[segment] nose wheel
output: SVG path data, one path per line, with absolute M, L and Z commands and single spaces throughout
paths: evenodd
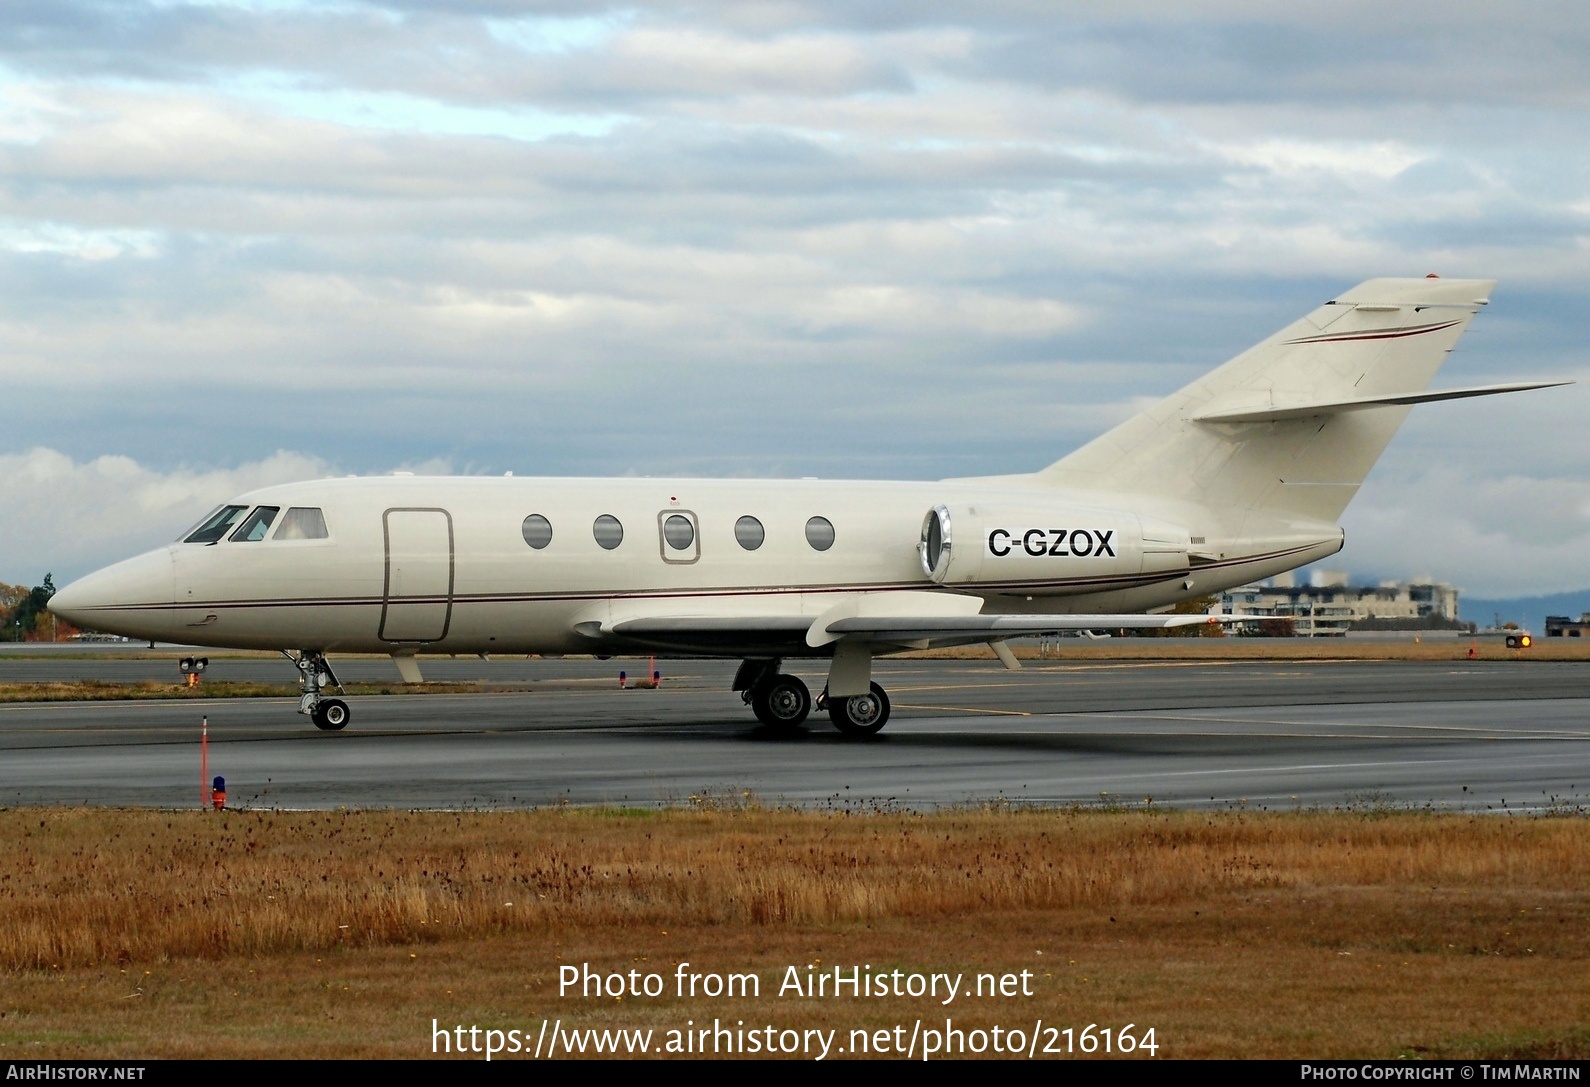
M 317 651 L 302 651 L 296 657 L 284 651 L 283 655 L 292 661 L 300 676 L 301 695 L 298 712 L 309 717 L 318 729 L 326 731 L 341 731 L 351 718 L 351 712 L 346 702 L 341 699 L 324 697 L 323 690 L 329 686 L 336 686 L 341 692 L 342 686 L 323 654 Z
M 348 705 L 340 699 L 333 698 L 322 700 L 309 716 L 317 728 L 326 731 L 339 731 L 344 728 L 351 716 Z

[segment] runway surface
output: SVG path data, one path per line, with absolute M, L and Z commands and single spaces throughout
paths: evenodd
M 226 776 L 232 805 L 296 807 L 372 806 L 489 808 L 564 803 L 646 805 L 686 803 L 691 796 L 752 792 L 766 802 L 821 807 L 928 807 L 989 801 L 1266 808 L 1397 805 L 1476 810 L 1590 806 L 1590 664 L 1579 662 L 1034 662 L 1012 674 L 991 662 L 883 661 L 874 670 L 895 703 L 889 727 L 868 742 L 845 741 L 817 714 L 797 737 L 768 736 L 728 689 L 733 662 L 660 661 L 661 690 L 617 690 L 617 670 L 644 671 L 644 660 L 424 660 L 426 678 L 532 684 L 530 691 L 355 698 L 353 722 L 344 733 L 318 733 L 287 699 L 0 704 L 0 803 L 192 805 L 198 796 L 198 721 L 209 718 L 211 773 Z M 0 656 L 0 681 L 174 679 L 174 655 L 142 660 Z M 284 660 L 213 658 L 207 678 L 291 682 L 294 672 Z M 394 680 L 389 660 L 340 662 L 344 681 Z M 817 689 L 822 673 L 795 668 Z

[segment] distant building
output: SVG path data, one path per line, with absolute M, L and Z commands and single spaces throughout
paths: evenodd
M 1221 614 L 1245 614 L 1291 620 L 1295 634 L 1301 637 L 1343 637 L 1354 623 L 1364 620 L 1394 620 L 1411 627 L 1418 622 L 1456 623 L 1458 618 L 1458 589 L 1426 577 L 1405 581 L 1384 581 L 1376 586 L 1353 586 L 1347 573 L 1338 571 L 1314 571 L 1307 586 L 1298 586 L 1291 574 L 1278 576 L 1269 582 L 1237 588 L 1221 594 L 1219 605 Z
M 1580 619 L 1575 621 L 1565 616 L 1546 616 L 1545 621 L 1545 637 L 1569 637 L 1573 638 L 1590 637 L 1590 612 L 1581 613 Z

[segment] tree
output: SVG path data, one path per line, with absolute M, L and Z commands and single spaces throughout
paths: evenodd
M 1167 631 L 1170 637 L 1224 637 L 1226 633 L 1223 624 L 1206 623 L 1173 628 Z M 1208 614 L 1219 602 L 1218 596 L 1211 595 L 1190 599 L 1176 604 L 1171 610 L 1171 614 L 1188 615 Z
M 1114 632 L 1118 637 L 1225 637 L 1225 630 L 1221 624 L 1203 623 L 1170 628 L 1135 630 L 1121 630 Z M 1218 597 L 1210 595 L 1182 601 L 1171 608 L 1169 613 L 1179 615 L 1199 615 L 1208 613 L 1218 602 Z
M 48 614 L 48 605 L 56 590 L 52 574 L 47 573 L 42 583 L 30 589 L 0 583 L 0 617 L 4 623 L 4 640 L 32 640 L 76 633 L 76 628 L 57 621 Z

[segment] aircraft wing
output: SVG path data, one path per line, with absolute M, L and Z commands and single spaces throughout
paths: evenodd
M 828 633 L 843 636 L 862 636 L 885 641 L 928 641 L 941 645 L 964 644 L 1005 638 L 1102 629 L 1164 629 L 1195 625 L 1218 625 L 1224 622 L 1246 621 L 1256 617 L 1171 614 L 1155 615 L 1125 614 L 984 615 L 972 616 L 890 618 L 884 617 L 860 617 L 833 621 L 826 626 Z
M 747 655 L 812 655 L 812 650 L 843 640 L 866 641 L 885 651 L 900 648 L 920 649 L 1002 641 L 1007 638 L 1092 630 L 1148 630 L 1249 621 L 1259 616 L 1212 616 L 1205 614 L 1099 614 L 1087 613 L 1034 615 L 980 614 L 980 598 L 932 593 L 907 592 L 863 595 L 843 601 L 819 614 L 683 614 L 621 615 L 578 623 L 575 629 L 589 637 L 606 642 L 690 653 L 743 653 Z

